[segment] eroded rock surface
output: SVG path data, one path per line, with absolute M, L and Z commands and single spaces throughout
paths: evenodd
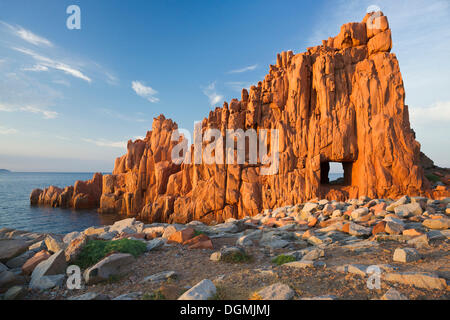
M 402 195 L 442 198 L 449 195 L 448 187 L 440 185 L 434 191 L 421 166 L 420 146 L 410 126 L 408 108 L 405 104 L 405 92 L 397 58 L 391 51 L 392 43 L 388 20 L 384 15 L 374 18 L 369 13 L 362 21 L 344 24 L 336 37 L 324 40 L 322 45 L 308 48 L 307 52 L 295 54 L 291 51 L 279 53 L 276 65 L 271 65 L 265 79 L 248 90 L 244 89 L 240 100 L 235 99 L 211 111 L 202 123 L 202 132 L 209 128 L 217 128 L 224 136 L 227 129 L 252 129 L 256 131 L 278 129 L 279 141 L 267 140 L 270 155 L 278 144 L 279 164 L 277 174 L 261 176 L 262 164 L 249 164 L 248 149 L 245 164 L 174 164 L 171 153 L 175 145 L 188 142 L 182 137 L 177 141 L 171 141 L 172 133 L 178 129 L 177 124 L 161 115 L 154 119 L 152 127 L 144 139 L 128 142 L 127 154 L 116 159 L 113 174 L 107 175 L 95 174 L 92 180 L 85 182 L 77 181 L 73 187 L 34 190 L 30 197 L 31 204 L 80 208 L 96 208 L 105 213 L 113 212 L 152 222 L 186 223 L 193 220 L 222 222 L 229 218 L 241 218 L 255 215 L 263 210 L 299 203 L 316 198 L 341 201 L 362 196 L 374 198 L 396 198 Z M 329 162 L 342 162 L 345 173 L 343 181 L 337 185 L 328 183 Z M 365 230 L 352 230 L 357 234 Z

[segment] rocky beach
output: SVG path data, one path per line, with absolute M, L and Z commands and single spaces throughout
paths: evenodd
M 110 226 L 88 229 L 63 235 L 30 233 L 16 230 L 0 229 L 0 291 L 3 299 L 135 300 L 182 299 L 202 300 L 219 299 L 263 300 L 314 299 L 381 299 L 385 300 L 412 299 L 449 299 L 450 263 L 449 249 L 450 229 L 450 199 L 438 200 L 404 196 L 395 201 L 364 198 L 350 200 L 346 202 L 318 200 L 296 205 L 282 207 L 238 220 L 230 219 L 223 223 L 209 226 L 199 221 L 193 221 L 185 225 L 160 223 L 145 224 L 129 217 Z M 79 289 L 68 289 L 69 276 L 66 271 L 91 241 L 113 242 L 128 239 L 143 244 L 144 249 L 138 256 L 113 250 L 97 262 L 81 270 L 81 285 Z
M 263 80 L 240 93 L 241 97 L 214 109 L 200 124 L 200 143 L 189 145 L 187 137 L 179 135 L 177 123 L 161 114 L 153 120 L 152 129 L 143 137 L 128 141 L 126 154 L 116 158 L 112 174 L 95 173 L 90 180 L 75 182 L 73 186 L 30 189 L 30 206 L 77 210 L 95 210 L 99 215 L 114 214 L 122 218 L 110 225 L 96 226 L 64 234 L 31 232 L 9 228 L 0 228 L 0 298 L 4 300 L 367 300 L 449 300 L 450 293 L 450 169 L 437 166 L 423 152 L 410 123 L 408 107 L 405 103 L 405 90 L 397 56 L 391 50 L 393 45 L 388 18 L 381 12 L 370 12 L 359 22 L 344 23 L 337 35 L 302 53 L 281 52 Z M 212 128 L 221 137 L 231 130 L 262 137 L 258 150 L 266 148 L 268 153 L 254 158 L 244 135 L 242 163 L 237 163 L 239 147 L 230 149 L 205 137 Z M 334 181 L 329 177 L 332 164 L 342 165 L 343 177 Z M 216 163 L 195 162 L 199 144 L 201 161 L 207 149 Z M 232 163 L 217 162 L 221 154 L 231 154 Z M 173 161 L 174 150 L 182 151 L 183 162 Z M 271 166 L 277 169 L 270 174 L 263 173 Z

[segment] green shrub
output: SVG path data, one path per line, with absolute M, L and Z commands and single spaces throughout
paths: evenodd
M 251 256 L 247 255 L 246 253 L 237 251 L 230 254 L 228 254 L 222 257 L 221 260 L 222 261 L 229 263 L 243 263 L 251 261 Z
M 427 174 L 426 177 L 430 182 L 435 183 L 439 181 L 441 181 L 441 179 L 437 176 L 433 174 Z
M 89 240 L 80 253 L 75 263 L 77 265 L 81 268 L 86 268 L 91 266 L 95 264 L 108 255 L 112 253 L 128 253 L 136 257 L 142 254 L 146 251 L 146 244 L 142 242 L 137 240 L 125 239 L 112 241 L 94 240 Z
M 194 230 L 194 237 L 204 234 L 206 234 L 204 232 L 200 231 Z
M 279 265 L 280 265 L 291 262 L 296 261 L 295 257 L 290 255 L 280 255 L 278 256 L 272 260 L 272 263 Z

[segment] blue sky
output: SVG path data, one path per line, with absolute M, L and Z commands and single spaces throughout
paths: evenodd
M 18 171 L 111 171 L 116 157 L 126 153 L 126 140 L 143 136 L 151 127 L 152 119 L 161 113 L 175 120 L 180 127 L 192 130 L 194 121 L 203 119 L 212 107 L 240 96 L 241 88 L 250 86 L 263 79 L 278 52 L 291 49 L 296 53 L 305 51 L 306 47 L 321 44 L 321 40 L 337 34 L 343 23 L 361 20 L 370 5 L 377 5 L 388 16 L 393 34 L 393 52 L 397 54 L 404 80 L 412 125 L 423 150 L 439 165 L 449 167 L 450 99 L 449 81 L 450 63 L 450 4 L 447 0 L 416 1 L 257 1 L 119 1 L 5 0 L 0 2 L 0 167 Z M 66 8 L 74 3 L 81 8 L 81 30 L 69 30 L 66 26 Z

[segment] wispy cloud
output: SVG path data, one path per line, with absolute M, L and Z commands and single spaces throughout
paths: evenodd
M 143 118 L 143 115 L 141 114 L 136 114 L 136 117 L 134 117 L 127 115 L 121 113 L 114 110 L 103 108 L 99 109 L 99 110 L 101 113 L 117 119 L 132 122 L 147 122 L 147 119 Z
M 57 112 L 49 110 L 39 107 L 30 105 L 26 106 L 19 107 L 8 105 L 7 105 L 0 103 L 0 111 L 7 112 L 15 112 L 19 111 L 22 112 L 26 112 L 36 114 L 40 114 L 45 119 L 53 119 L 57 118 L 58 114 Z
M 126 149 L 127 145 L 127 141 L 115 141 L 117 142 L 107 140 L 105 139 L 86 139 L 88 138 L 82 140 L 88 143 L 94 144 L 98 146 L 103 147 L 119 148 Z
M 231 74 L 236 73 L 241 73 L 254 70 L 257 68 L 257 64 L 253 65 L 245 67 L 238 69 L 232 70 L 227 73 Z
M 42 46 L 53 47 L 53 43 L 47 39 L 32 32 L 20 26 L 14 26 L 2 21 L 0 21 L 0 23 L 6 26 L 11 32 L 25 41 L 32 44 L 36 46 Z
M 48 71 L 48 67 L 44 65 L 41 65 L 37 64 L 32 67 L 24 68 L 21 70 L 35 72 Z
M 450 122 L 450 101 L 439 101 L 428 107 L 420 108 L 421 107 L 414 108 L 410 110 L 410 120 L 413 126 L 430 126 L 428 125 L 436 126 L 440 125 L 444 126 L 448 126 Z
M 90 83 L 93 81 L 81 71 L 74 67 L 64 63 L 60 62 L 39 54 L 31 50 L 23 48 L 11 48 L 17 51 L 27 55 L 31 57 L 35 60 L 39 62 L 39 65 L 61 71 L 72 76 L 86 81 Z
M 135 92 L 138 95 L 148 100 L 149 102 L 156 103 L 160 101 L 159 98 L 155 97 L 155 95 L 159 92 L 148 86 L 147 86 L 143 83 L 139 81 L 132 81 L 132 88 Z
M 55 119 L 58 115 L 58 113 L 54 111 L 51 111 L 39 108 L 40 107 L 30 106 L 20 107 L 20 111 L 28 112 L 36 114 L 40 114 L 42 115 L 44 119 Z
M 19 131 L 13 128 L 11 128 L 5 127 L 0 125 L 0 134 L 3 135 L 7 135 L 19 133 L 17 132 Z
M 224 99 L 223 95 L 219 94 L 216 89 L 216 82 L 212 82 L 212 83 L 207 86 L 208 87 L 203 88 L 203 92 L 208 98 L 211 105 L 213 106 L 217 104 L 223 100 Z
M 233 90 L 239 92 L 241 92 L 243 88 L 249 89 L 252 85 L 253 84 L 252 82 L 238 81 L 232 81 L 230 82 L 225 82 L 225 85 L 232 89 Z

